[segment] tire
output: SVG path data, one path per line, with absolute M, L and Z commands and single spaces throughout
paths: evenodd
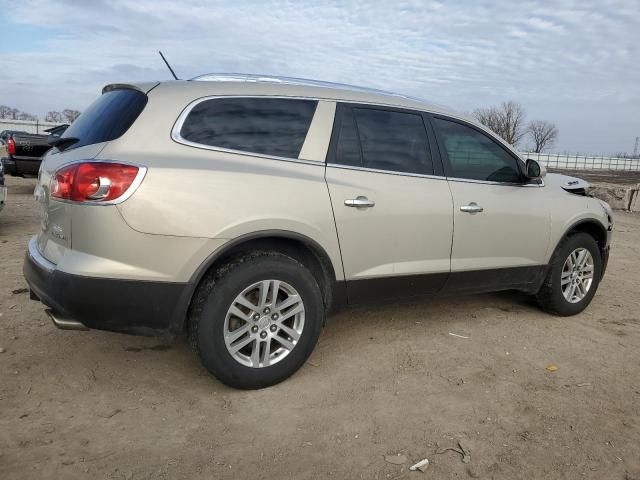
M 209 273 L 202 281 L 194 298 L 189 318 L 189 336 L 191 344 L 206 369 L 224 384 L 238 389 L 259 389 L 282 382 L 298 370 L 304 363 L 314 349 L 322 329 L 325 314 L 322 294 L 316 279 L 306 267 L 296 260 L 283 254 L 272 252 L 255 252 L 232 261 Z M 269 307 L 259 308 L 264 282 L 270 280 L 266 295 L 271 295 Z M 302 313 L 298 302 L 279 311 L 279 306 L 285 306 L 285 301 L 294 302 L 296 298 L 302 301 Z M 246 303 L 237 303 L 239 296 L 248 301 L 255 309 L 246 308 Z M 236 332 L 242 333 L 239 340 L 227 346 Z M 278 298 L 286 298 L 281 301 L 273 301 L 273 290 L 279 291 Z M 246 341 L 250 343 L 235 352 L 230 351 Z M 275 310 L 265 315 L 264 310 L 271 307 Z M 288 333 L 300 335 L 296 341 Z M 258 345 L 258 358 L 254 357 L 256 345 Z M 272 319 L 280 314 L 280 322 Z M 258 368 L 247 364 L 252 361 Z M 237 330 L 231 328 L 235 323 Z
M 552 257 L 549 270 L 542 286 L 536 295 L 537 302 L 542 309 L 550 313 L 561 316 L 569 316 L 577 314 L 584 310 L 590 303 L 597 290 L 602 274 L 602 258 L 598 244 L 592 236 L 582 231 L 565 237 L 558 246 Z M 573 301 L 569 301 L 564 292 L 563 278 L 563 270 L 570 255 L 577 251 L 581 252 L 581 249 L 587 249 L 593 261 L 591 284 L 582 298 L 574 297 L 569 293 Z M 568 268 L 565 272 L 565 276 L 572 269 Z M 581 290 L 575 295 L 583 295 Z M 569 282 L 573 281 L 569 274 Z M 577 277 L 576 281 L 581 280 Z

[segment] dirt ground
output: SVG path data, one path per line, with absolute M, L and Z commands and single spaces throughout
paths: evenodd
M 582 170 L 579 171 L 570 169 L 549 169 L 550 172 L 558 173 L 583 179 L 591 183 L 600 182 L 618 184 L 640 184 L 640 171 L 604 170 L 592 170 L 588 171 Z
M 183 338 L 167 341 L 95 331 L 75 332 L 57 330 L 45 317 L 43 306 L 17 290 L 26 287 L 21 272 L 25 244 L 38 225 L 32 193 L 34 180 L 9 179 L 8 205 L 0 214 L 0 349 L 0 463 L 0 479 L 240 479 L 244 478 L 429 479 L 640 479 L 640 268 L 640 215 L 618 213 L 610 267 L 591 306 L 577 317 L 559 318 L 542 313 L 524 296 L 512 293 L 451 298 L 343 312 L 331 317 L 309 362 L 287 382 L 261 391 L 236 391 L 219 384 L 200 365 Z M 408 466 L 426 457 L 431 464 L 425 473 L 408 471 Z M 471 453 L 466 464 L 455 450 L 459 441 Z M 405 464 L 388 463 L 384 456 L 405 455 Z M 545 368 L 553 363 L 559 367 L 554 373 Z

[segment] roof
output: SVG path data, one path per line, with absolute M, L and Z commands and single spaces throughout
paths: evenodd
M 293 87 L 297 87 L 301 90 L 307 87 L 308 97 L 349 100 L 353 100 L 415 108 L 425 108 L 429 110 L 454 113 L 450 109 L 419 98 L 379 89 L 325 81 L 292 77 L 235 73 L 209 73 L 194 77 L 188 82 L 213 82 L 217 84 L 231 83 L 257 87 L 263 86 L 274 87 L 269 90 L 289 90 Z

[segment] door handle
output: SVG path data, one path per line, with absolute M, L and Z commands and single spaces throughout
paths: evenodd
M 483 212 L 483 207 L 474 202 L 472 202 L 467 205 L 461 206 L 460 209 L 463 212 L 469 213 L 473 214 Z
M 345 205 L 349 207 L 366 208 L 374 207 L 376 203 L 372 200 L 366 199 L 368 198 L 363 196 L 359 196 L 354 199 L 346 199 L 344 202 Z

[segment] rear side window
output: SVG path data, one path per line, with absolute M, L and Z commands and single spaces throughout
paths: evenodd
M 78 138 L 77 142 L 73 143 L 69 148 L 74 148 L 113 140 L 123 135 L 135 121 L 146 105 L 148 97 L 140 91 L 129 89 L 116 89 L 105 93 L 90 105 L 69 127 L 60 138 Z
M 446 152 L 447 175 L 451 177 L 476 180 L 512 183 L 517 183 L 521 181 L 521 176 L 516 159 L 501 146 L 487 135 L 463 124 L 434 117 L 434 125 Z
M 339 164 L 364 167 L 373 169 L 430 175 L 434 173 L 432 161 L 426 129 L 421 114 L 365 108 L 346 109 L 342 121 L 336 152 L 336 159 Z
M 202 101 L 190 111 L 181 128 L 180 135 L 185 140 L 203 145 L 285 158 L 298 158 L 317 106 L 317 101 L 298 99 L 264 98 L 219 98 Z

